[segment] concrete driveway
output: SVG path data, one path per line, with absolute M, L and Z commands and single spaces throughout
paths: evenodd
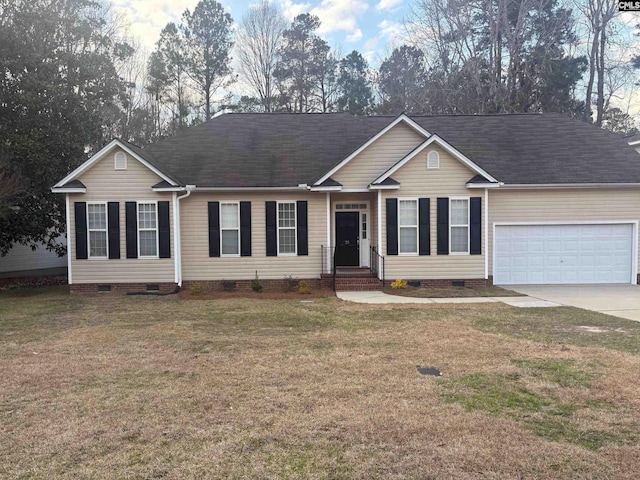
M 505 288 L 537 298 L 568 306 L 572 306 L 599 312 L 623 318 L 640 321 L 640 286 L 634 285 L 527 285 L 525 286 L 505 286 Z

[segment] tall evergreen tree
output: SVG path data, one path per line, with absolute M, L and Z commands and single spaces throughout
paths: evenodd
M 339 111 L 345 111 L 357 115 L 365 115 L 371 112 L 373 102 L 373 98 L 368 64 L 366 60 L 358 51 L 354 50 L 340 61 L 338 83 L 339 90 L 338 107 Z
M 4 255 L 16 243 L 35 246 L 42 242 L 61 253 L 65 250 L 54 240 L 65 232 L 65 210 L 63 196 L 51 193 L 50 188 L 106 141 L 104 126 L 112 117 L 112 109 L 116 108 L 124 86 L 114 67 L 115 54 L 124 54 L 126 49 L 116 49 L 108 12 L 91 0 L 16 0 L 3 3 L 0 9 L 0 126 L 0 177 L 11 180 L 12 187 L 9 195 L 0 196 L 0 255 Z
M 206 120 L 210 119 L 213 113 L 212 104 L 213 96 L 218 89 L 228 82 L 231 71 L 230 63 L 231 59 L 230 52 L 233 45 L 232 34 L 233 21 L 230 15 L 224 11 L 224 7 L 214 0 L 200 0 L 193 12 L 186 10 L 183 15 L 183 27 L 185 42 L 185 58 L 188 68 L 188 74 L 198 89 L 204 101 L 204 112 Z
M 416 47 L 404 45 L 395 49 L 388 58 L 384 59 L 380 66 L 379 71 L 378 85 L 381 97 L 381 103 L 379 107 L 379 112 L 387 114 L 398 114 L 402 112 L 415 114 L 424 112 L 427 108 L 426 99 L 427 74 L 423 52 Z

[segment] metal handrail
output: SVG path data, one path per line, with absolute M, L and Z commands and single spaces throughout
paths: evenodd
M 337 272 L 336 263 L 336 250 L 334 247 L 333 254 L 332 268 L 333 278 L 333 290 L 335 293 L 336 289 L 336 270 Z
M 385 285 L 385 258 L 381 255 L 379 253 L 376 246 L 370 246 L 370 270 L 371 274 L 375 275 L 382 283 L 383 289 Z

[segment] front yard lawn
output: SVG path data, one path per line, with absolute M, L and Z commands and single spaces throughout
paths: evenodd
M 501 297 L 524 296 L 523 294 L 496 286 L 480 287 L 446 287 L 442 288 L 428 287 L 410 287 L 394 289 L 387 285 L 383 291 L 388 294 L 408 297 L 429 298 L 447 298 L 470 297 Z
M 347 303 L 334 298 L 184 300 L 174 297 L 68 296 L 63 288 L 0 292 L 0 479 L 150 478 L 192 479 L 213 478 L 411 479 L 416 478 L 635 478 L 640 459 L 640 323 L 571 308 L 518 309 L 499 304 L 373 306 Z M 416 368 L 440 368 L 443 377 L 422 376 Z

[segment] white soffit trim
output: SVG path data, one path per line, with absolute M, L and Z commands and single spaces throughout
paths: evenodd
M 345 165 L 376 141 L 399 123 L 403 122 L 427 139 L 431 134 L 404 114 L 401 114 L 388 125 L 346 158 L 333 168 L 321 178 L 313 184 L 318 185 L 325 181 L 339 170 Z
M 465 188 L 474 189 L 481 189 L 494 188 L 498 188 L 502 186 L 502 184 L 500 183 L 467 183 Z
M 640 144 L 640 140 L 634 140 L 636 141 L 629 142 L 627 143 L 631 146 L 638 145 Z
M 409 161 L 421 152 L 428 146 L 434 142 L 472 170 L 493 182 L 499 183 L 496 179 L 460 152 L 437 135 L 434 134 L 399 161 L 374 181 L 372 184 L 380 183 L 389 177 Z
M 115 147 L 118 146 L 161 178 L 174 186 L 178 184 L 176 182 L 164 174 L 130 149 L 116 138 L 108 144 L 86 161 L 74 170 L 62 180 L 55 184 L 53 188 L 59 188 L 83 173 L 92 166 L 111 150 Z
M 337 192 L 342 191 L 343 187 L 338 186 L 324 187 L 320 187 L 313 186 L 309 188 L 310 191 L 315 192 Z
M 564 189 L 571 188 L 610 188 L 631 187 L 640 188 L 640 183 L 602 183 L 584 184 L 577 183 L 573 184 L 501 184 L 500 188 L 507 189 L 556 189 L 560 188 Z
M 373 184 L 369 185 L 369 190 L 395 190 L 400 189 L 401 185 L 374 185 Z
M 54 187 L 51 189 L 52 193 L 86 193 L 86 188 L 56 188 Z

